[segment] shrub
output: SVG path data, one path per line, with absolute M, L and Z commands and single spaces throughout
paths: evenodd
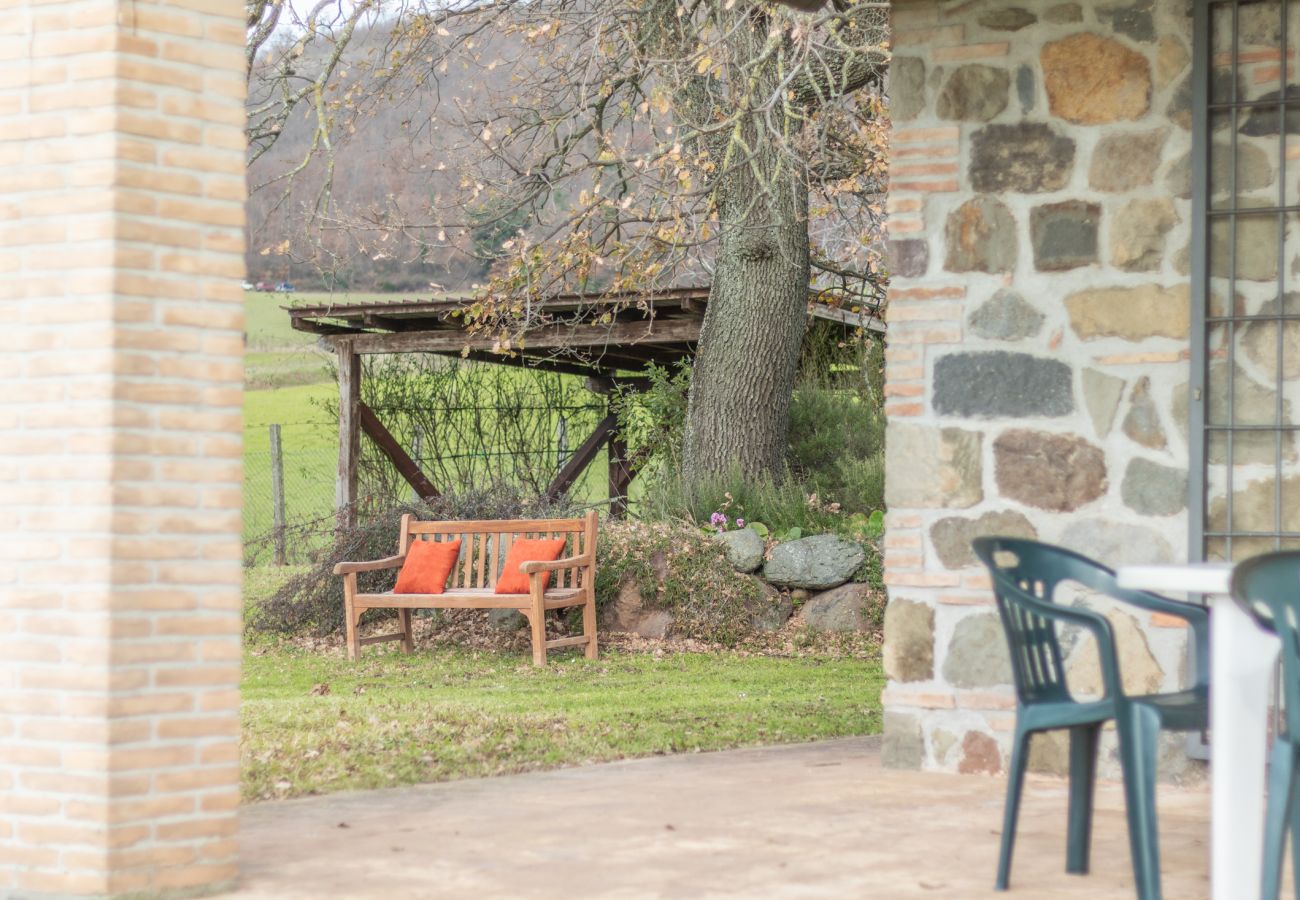
M 635 582 L 646 605 L 671 612 L 677 635 L 733 646 L 753 633 L 752 621 L 765 599 L 757 579 L 733 571 L 720 544 L 687 523 L 666 521 L 656 523 L 625 521 L 604 525 L 599 538 L 596 587 L 599 606 L 612 602 L 625 580 Z
M 394 555 L 402 515 L 408 513 L 425 520 L 547 518 L 565 516 L 571 511 L 500 485 L 488 489 L 443 496 L 433 503 L 412 502 L 364 512 L 354 527 L 334 532 L 332 539 L 310 565 L 287 580 L 270 598 L 246 611 L 246 626 L 255 631 L 325 635 L 337 632 L 344 626 L 342 578 L 333 574 L 333 568 L 339 561 L 362 561 Z M 390 590 L 395 579 L 395 570 L 358 573 L 358 586 L 362 592 Z M 380 617 L 391 616 L 393 611 L 374 611 L 366 615 Z

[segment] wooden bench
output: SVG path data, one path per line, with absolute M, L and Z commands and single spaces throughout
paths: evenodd
M 424 521 L 402 516 L 397 555 L 368 562 L 339 562 L 333 572 L 344 577 L 346 634 L 349 660 L 357 658 L 363 645 L 401 639 L 405 653 L 413 652 L 412 610 L 440 608 L 515 608 L 530 621 L 534 665 L 545 665 L 549 649 L 584 645 L 586 658 L 595 659 L 598 654 L 595 599 L 595 557 L 598 523 L 594 510 L 582 518 L 543 520 Z M 459 538 L 463 543 L 444 594 L 358 593 L 356 573 L 401 568 L 412 540 L 450 541 Z M 506 555 L 515 538 L 564 538 L 568 541 L 563 557 L 551 562 L 527 562 L 520 567 L 530 580 L 529 594 L 497 594 L 494 590 Z M 583 636 L 546 641 L 545 613 L 551 609 L 583 606 Z M 359 619 L 367 609 L 398 609 L 399 631 L 361 638 L 358 632 Z M 550 586 L 543 591 L 543 572 L 553 572 Z

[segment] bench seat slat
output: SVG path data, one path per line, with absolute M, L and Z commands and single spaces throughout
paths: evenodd
M 415 609 L 422 608 L 500 608 L 523 609 L 531 605 L 529 594 L 497 594 L 489 589 L 456 589 L 440 594 L 397 594 L 390 592 L 371 594 L 356 594 L 355 601 L 356 607 L 373 608 Z M 586 602 L 582 590 L 573 588 L 547 590 L 543 597 L 547 609 L 554 609 Z

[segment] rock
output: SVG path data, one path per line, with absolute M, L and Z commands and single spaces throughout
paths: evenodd
M 815 594 L 801 607 L 798 614 L 801 621 L 811 630 L 821 632 L 871 631 L 872 625 L 866 609 L 871 599 L 872 589 L 867 584 L 847 583 L 836 588 Z
M 1014 341 L 1037 335 L 1043 326 L 1044 316 L 1015 291 L 1004 288 L 999 290 L 970 316 L 968 324 L 972 332 L 980 337 L 996 340 Z
M 1064 776 L 1068 774 L 1069 766 L 1069 731 L 1064 729 L 1035 733 L 1030 742 L 1028 765 L 1029 771 L 1037 773 Z
M 1093 152 L 1089 172 L 1089 184 L 1095 190 L 1110 192 L 1124 192 L 1152 184 L 1161 161 L 1162 152 L 1168 136 L 1168 129 L 1162 128 L 1148 131 L 1112 133 L 1101 136 Z
M 753 529 L 747 528 L 715 534 L 714 539 L 723 545 L 728 562 L 738 572 L 747 573 L 755 571 L 762 562 L 765 549 L 765 542 Z
M 999 773 L 1002 767 L 1001 754 L 997 741 L 991 736 L 983 732 L 969 730 L 962 741 L 962 757 L 958 765 L 958 772 L 962 774 L 984 774 L 995 775 Z
M 1031 12 L 1021 7 L 1006 7 L 999 9 L 985 11 L 978 18 L 979 25 L 992 30 L 1011 32 L 1018 31 L 1037 22 L 1037 16 Z
M 1164 680 L 1164 673 L 1151 651 L 1141 627 L 1134 617 L 1115 608 L 1105 614 L 1111 624 L 1121 679 L 1128 694 L 1147 694 L 1159 692 Z M 1072 694 L 1079 697 L 1098 698 L 1105 692 L 1100 669 L 1100 659 L 1094 639 L 1090 636 L 1079 642 L 1066 665 L 1067 678 Z
M 1006 205 L 992 197 L 976 197 L 964 203 L 948 215 L 945 230 L 945 269 L 951 272 L 968 272 L 975 271 L 991 273 L 1009 272 L 1014 269 L 1017 256 L 1018 243 L 1014 219 Z
M 1138 0 L 1138 2 L 1128 5 L 1116 7 L 1102 7 L 1097 10 L 1097 15 L 1100 22 L 1109 25 L 1111 30 L 1140 43 L 1149 43 L 1155 40 L 1155 28 L 1152 13 L 1153 0 Z
M 1186 285 L 1168 288 L 1153 284 L 1134 287 L 1088 289 L 1069 295 L 1065 302 L 1072 330 L 1084 341 L 1114 336 L 1128 341 L 1141 342 L 1153 337 L 1165 337 L 1185 340 L 1189 334 L 1190 320 L 1190 293 Z
M 1133 458 L 1129 463 L 1121 484 L 1121 499 L 1127 507 L 1143 516 L 1169 516 L 1181 512 L 1186 506 L 1187 477 L 1184 469 L 1169 467 L 1141 458 Z
M 1253 137 L 1276 137 L 1279 133 L 1279 117 L 1275 105 L 1271 110 L 1253 109 L 1238 130 L 1241 135 Z M 1285 129 L 1287 134 L 1300 134 L 1300 112 L 1293 104 L 1300 99 L 1300 85 L 1288 85 L 1286 98 L 1289 102 L 1285 116 Z M 1281 98 L 1282 93 L 1279 89 L 1261 94 L 1257 99 L 1260 103 L 1272 102 L 1276 104 Z
M 1189 74 L 1182 79 L 1174 91 L 1166 108 L 1165 118 L 1185 130 L 1191 130 L 1191 110 L 1193 90 L 1192 75 Z M 1211 86 L 1209 96 L 1226 99 L 1232 95 L 1232 77 L 1230 69 L 1216 67 L 1210 74 Z M 1226 128 L 1229 124 L 1226 119 L 1211 120 L 1211 127 L 1215 130 Z M 1275 113 L 1273 119 L 1275 123 L 1277 118 Z M 1273 131 L 1276 135 L 1276 124 Z
M 788 594 L 778 591 L 759 578 L 750 576 L 759 590 L 760 598 L 751 618 L 751 625 L 756 632 L 774 632 L 780 630 L 791 617 L 793 610 L 793 601 Z
M 939 358 L 934 367 L 933 407 L 941 415 L 982 418 L 1023 417 L 1037 416 L 1056 417 L 1070 414 L 1074 409 L 1071 368 L 1061 361 L 1005 351 L 988 351 L 949 354 Z
M 1235 278 L 1241 280 L 1272 282 L 1276 280 L 1278 259 L 1278 223 L 1276 214 L 1244 215 L 1236 217 L 1236 249 Z M 1220 225 L 1209 228 L 1211 271 L 1211 277 L 1227 277 L 1226 266 L 1232 230 L 1225 219 Z M 1269 201 L 1243 197 L 1238 200 L 1238 209 L 1253 209 L 1267 206 Z
M 1150 65 L 1144 56 L 1113 39 L 1090 33 L 1080 33 L 1045 44 L 1040 52 L 1040 61 L 1051 113 L 1072 123 L 1089 125 L 1137 119 L 1148 113 L 1152 86 Z
M 1107 489 L 1107 473 L 1103 451 L 1079 437 L 1018 429 L 1003 432 L 994 442 L 995 477 L 1001 496 L 1041 509 L 1060 512 L 1070 512 L 1101 497 Z
M 764 578 L 773 585 L 821 590 L 836 587 L 848 581 L 865 560 L 865 553 L 859 544 L 831 534 L 824 534 L 778 544 L 774 547 L 764 567 Z
M 926 103 L 925 83 L 926 79 L 925 61 L 919 57 L 894 56 L 889 65 L 890 104 L 889 109 L 891 119 L 895 121 L 907 121 L 915 118 L 925 109 Z
M 1185 46 L 1178 38 L 1166 35 L 1161 37 L 1158 43 L 1155 64 L 1155 79 L 1156 87 L 1162 90 L 1172 84 L 1176 78 L 1182 74 L 1187 67 L 1190 59 L 1188 52 Z
M 1123 431 L 1130 439 L 1143 446 L 1153 449 L 1163 449 L 1168 445 L 1160 419 L 1158 410 L 1150 394 L 1150 378 L 1144 375 L 1135 384 L 1130 395 L 1130 408 L 1123 422 Z
M 1287 381 L 1300 377 L 1300 322 L 1293 320 L 1282 322 L 1251 322 L 1239 331 L 1242 348 L 1249 359 L 1262 371 L 1272 374 L 1278 371 L 1278 354 L 1277 330 L 1280 324 L 1282 330 L 1281 357 L 1281 370 L 1283 379 Z M 1285 314 L 1293 315 L 1300 311 L 1300 294 L 1289 292 L 1285 298 Z M 1266 418 L 1244 419 L 1238 411 L 1236 418 L 1237 424 L 1271 424 L 1275 421 L 1273 412 L 1269 411 Z M 1261 315 L 1277 315 L 1278 304 L 1275 298 L 1262 304 L 1256 312 Z
M 999 617 L 994 613 L 978 613 L 964 617 L 957 623 L 943 664 L 943 677 L 950 685 L 960 688 L 986 688 L 1011 683 L 1012 673 L 1006 641 Z
M 1045 22 L 1056 24 L 1076 23 L 1082 21 L 1082 8 L 1078 3 L 1070 2 L 1052 6 L 1044 13 L 1043 18 Z
M 913 278 L 925 276 L 929 262 L 929 242 L 922 239 L 898 239 L 888 241 L 886 247 L 888 267 L 892 276 Z
M 1270 477 L 1242 483 L 1245 477 L 1239 476 L 1234 482 L 1231 530 L 1273 532 L 1275 525 L 1275 480 Z M 1227 504 L 1222 486 L 1208 504 L 1207 531 L 1228 531 Z M 1281 513 L 1281 530 L 1286 531 L 1300 530 L 1300 504 L 1284 501 Z M 1281 479 L 1281 495 L 1284 499 L 1300 496 L 1300 475 L 1288 475 Z M 1272 539 L 1265 539 L 1265 545 L 1254 552 L 1273 550 Z M 1234 551 L 1242 552 L 1244 539 L 1234 540 Z
M 924 740 L 919 720 L 913 715 L 886 710 L 883 716 L 883 734 L 881 748 L 881 761 L 884 768 L 905 769 L 920 769 L 924 758 Z
M 1059 539 L 1059 544 L 1100 561 L 1112 568 L 1133 564 L 1169 562 L 1173 560 L 1173 552 L 1167 540 L 1156 529 L 1102 519 L 1088 518 L 1070 522 Z
M 969 173 L 971 186 L 976 192 L 987 193 L 1017 192 L 1035 193 L 1059 190 L 1065 187 L 1072 171 L 1076 148 L 1073 140 L 1056 132 L 1051 126 L 1041 123 L 1022 122 L 1013 124 L 990 124 L 974 132 L 971 138 Z
M 602 630 L 632 633 L 648 638 L 663 639 L 672 628 L 672 615 L 667 611 L 650 608 L 646 605 L 639 586 L 634 579 L 628 579 L 621 584 L 615 599 L 600 610 Z
M 884 618 L 884 640 L 883 661 L 885 674 L 891 680 L 901 682 L 926 681 L 934 677 L 934 609 L 928 604 L 907 600 L 894 600 L 887 605 Z
M 886 504 L 892 508 L 936 508 L 953 509 L 971 507 L 982 499 L 981 433 L 953 428 L 939 428 L 894 422 L 888 427 L 886 442 L 886 469 L 907 475 L 886 480 Z
M 1098 228 L 1101 215 L 1100 205 L 1075 200 L 1036 207 L 1030 211 L 1030 233 L 1036 269 L 1040 271 L 1063 271 L 1098 262 Z
M 1271 159 L 1266 152 L 1253 144 L 1243 141 L 1238 143 L 1236 169 L 1238 193 L 1246 193 L 1263 189 L 1274 183 L 1275 173 Z M 1211 148 L 1209 184 L 1212 197 L 1218 205 L 1224 203 L 1228 196 L 1233 170 L 1230 144 L 1225 141 L 1216 141 Z M 1169 192 L 1182 199 L 1190 199 L 1192 193 L 1190 154 L 1185 154 L 1172 164 L 1165 181 Z
M 977 537 L 994 535 L 1034 539 L 1038 536 L 1033 524 L 1021 513 L 1013 511 L 995 511 L 986 513 L 975 519 L 960 517 L 949 517 L 939 520 L 931 526 L 930 533 L 931 542 L 937 556 L 946 569 L 953 570 L 976 565 L 978 561 L 971 548 L 971 541 Z M 888 629 L 886 629 L 886 641 L 888 641 Z
M 515 632 L 528 624 L 527 618 L 516 609 L 507 609 L 497 608 L 488 610 L 487 620 L 490 626 L 501 631 Z
M 947 756 L 957 741 L 956 735 L 944 729 L 936 729 L 931 735 L 931 742 L 933 757 L 936 764 L 943 768 L 947 763 Z
M 1084 400 L 1097 436 L 1102 439 L 1109 433 L 1114 421 L 1125 383 L 1124 379 L 1092 369 L 1085 369 L 1082 374 Z
M 1009 96 L 1010 76 L 1006 70 L 978 64 L 969 64 L 955 69 L 948 77 L 936 101 L 935 113 L 940 119 L 952 121 L 987 122 L 994 118 L 1006 108 Z
M 1035 90 L 1034 74 L 1031 66 L 1023 65 L 1017 68 L 1016 77 L 1016 92 L 1023 113 L 1028 113 L 1034 108 L 1036 99 Z
M 1233 374 L 1233 411 L 1238 424 L 1270 424 L 1274 421 L 1276 397 L 1274 391 L 1255 382 L 1239 365 Z M 1272 465 L 1275 461 L 1275 438 L 1273 434 L 1262 432 L 1244 432 L 1236 435 L 1233 444 L 1233 465 L 1262 464 Z M 1225 362 L 1217 361 L 1210 366 L 1208 382 L 1211 386 L 1207 398 L 1206 423 L 1222 425 L 1228 423 L 1227 393 L 1224 389 L 1228 376 Z M 1188 407 L 1187 383 L 1174 389 L 1171 414 L 1187 442 Z M 1226 442 L 1210 441 L 1207 455 L 1211 464 L 1222 465 L 1227 463 Z M 1282 443 L 1283 462 L 1295 462 L 1297 458 L 1293 435 L 1285 432 Z M 1282 421 L 1292 422 L 1291 401 L 1283 399 Z M 1217 390 L 1213 389 L 1214 384 L 1221 387 Z
M 1159 268 L 1165 256 L 1166 235 L 1180 221 L 1170 200 L 1163 198 L 1134 199 L 1119 210 L 1113 218 L 1110 229 L 1111 261 L 1116 267 L 1129 271 L 1151 271 Z

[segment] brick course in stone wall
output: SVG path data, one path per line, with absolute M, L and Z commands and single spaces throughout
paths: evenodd
M 87 896 L 205 891 L 235 879 L 241 586 L 240 546 L 244 142 L 243 5 L 235 0 L 58 0 L 9 4 L 0 26 L 0 297 L 5 318 L 0 383 L 0 896 Z
M 895 120 L 888 210 L 892 275 L 886 367 L 888 543 L 884 570 L 891 600 L 886 622 L 885 756 L 892 765 L 975 772 L 999 770 L 1009 747 L 1013 694 L 987 577 L 968 550 L 977 534 L 1010 533 L 1063 543 L 1113 564 L 1185 558 L 1186 382 L 1188 378 L 1190 191 L 1169 188 L 1187 184 L 1190 17 L 1184 2 L 955 4 L 905 1 L 895 6 L 891 92 Z M 1146 687 L 1173 688 L 1183 671 L 1184 630 L 1140 613 L 1113 612 L 1127 668 Z M 1070 636 L 1072 678 L 1086 685 L 1092 650 L 1086 639 Z M 1047 749 L 1035 754 L 1043 766 L 1061 757 Z

